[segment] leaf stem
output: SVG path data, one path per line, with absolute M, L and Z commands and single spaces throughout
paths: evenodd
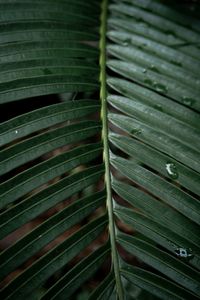
M 105 164 L 105 182 L 107 194 L 107 205 L 109 221 L 109 230 L 111 246 L 112 256 L 112 268 L 113 266 L 116 282 L 116 287 L 119 300 L 123 300 L 124 299 L 119 267 L 119 259 L 116 244 L 116 236 L 114 219 L 113 210 L 113 204 L 112 195 L 111 182 L 109 158 L 109 150 L 108 135 L 107 102 L 106 76 L 106 38 L 107 24 L 107 20 L 108 0 L 103 0 L 102 3 L 101 17 L 100 36 L 100 85 L 101 83 L 100 92 L 101 105 L 102 131 L 102 138 L 104 147 L 104 151 L 103 156 Z

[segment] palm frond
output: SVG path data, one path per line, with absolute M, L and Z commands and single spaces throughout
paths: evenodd
M 199 226 L 200 221 L 199 186 L 199 128 L 200 56 L 199 52 L 200 30 L 197 10 L 185 11 L 185 5 L 155 0 L 125 0 L 101 1 L 63 0 L 10 0 L 0 2 L 0 101 L 2 116 L 0 127 L 0 228 L 1 246 L 0 261 L 1 299 L 75 299 L 85 284 L 89 292 L 88 299 L 200 299 L 200 249 Z M 89 281 L 103 270 L 104 275 L 96 282 Z
M 144 270 L 143 279 L 138 280 L 137 271 L 122 261 L 122 273 L 127 279 L 163 299 L 181 298 L 188 299 L 199 295 L 199 247 L 198 226 L 200 218 L 199 214 L 200 208 L 198 199 L 199 165 L 199 128 L 198 117 L 199 103 L 198 99 L 199 83 L 199 69 L 191 65 L 200 66 L 196 56 L 196 47 L 192 45 L 190 53 L 184 50 L 181 42 L 190 44 L 199 40 L 199 32 L 186 28 L 187 24 L 184 20 L 184 15 L 177 13 L 181 21 L 176 20 L 176 11 L 160 3 L 145 1 L 133 1 L 118 1 L 110 6 L 111 15 L 108 21 L 110 30 L 108 36 L 112 43 L 108 44 L 108 52 L 110 56 L 107 62 L 108 67 L 114 72 L 107 80 L 111 89 L 107 100 L 111 106 L 108 118 L 113 125 L 109 136 L 110 141 L 113 145 L 110 160 L 114 168 L 112 182 L 113 188 L 117 195 L 114 206 L 114 212 L 118 220 L 130 226 L 142 234 L 139 238 L 122 233 L 118 228 L 116 235 L 117 242 L 130 253 L 136 256 L 149 266 L 164 274 L 155 280 L 155 275 Z M 166 277 L 178 284 L 169 289 L 170 296 L 163 292 L 163 286 L 169 286 Z M 128 202 L 128 206 L 119 202 L 118 197 Z M 174 11 L 172 21 L 168 15 L 169 11 Z M 169 42 L 169 32 L 173 37 L 173 41 Z M 123 183 L 122 174 L 127 179 Z M 159 39 L 161 35 L 166 39 Z M 147 275 L 148 281 L 144 284 Z

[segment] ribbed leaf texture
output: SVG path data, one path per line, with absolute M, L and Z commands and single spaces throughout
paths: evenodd
M 200 143 L 199 103 L 200 81 L 200 8 L 197 2 L 153 0 L 72 0 L 0 0 L 0 99 L 1 113 L 0 136 L 0 288 L 0 299 L 56 299 L 124 300 L 129 299 L 144 300 L 163 299 L 200 299 L 200 239 L 199 234 L 200 214 L 199 189 L 200 175 L 199 155 Z

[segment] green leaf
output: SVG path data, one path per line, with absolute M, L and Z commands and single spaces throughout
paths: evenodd
M 198 149 L 192 149 L 192 147 L 185 146 L 182 140 L 181 142 L 174 138 L 172 138 L 166 133 L 160 132 L 160 131 L 149 126 L 144 123 L 132 118 L 123 115 L 117 114 L 109 114 L 109 120 L 111 121 L 120 128 L 127 132 L 131 135 L 136 137 L 143 142 L 144 142 L 152 147 L 157 149 L 167 154 L 173 158 L 179 161 L 199 173 L 200 170 L 198 161 L 199 153 Z
M 0 299 L 77 299 L 81 298 L 110 300 L 199 299 L 200 291 L 200 250 L 199 225 L 200 221 L 199 188 L 200 170 L 199 165 L 200 127 L 199 123 L 200 59 L 199 45 L 200 35 L 200 7 L 196 0 L 180 2 L 155 0 L 72 0 L 1 0 L 0 5 L 0 121 L 0 254 Z
M 128 41 L 129 41 L 130 45 L 131 46 L 135 46 L 140 49 L 147 52 L 146 54 L 155 54 L 157 58 L 163 59 L 162 64 L 164 61 L 171 63 L 170 67 L 173 67 L 171 68 L 178 66 L 195 74 L 192 75 L 199 75 L 199 61 L 179 51 L 174 48 L 166 46 L 162 43 L 156 42 L 149 38 L 144 36 L 122 31 L 115 31 L 111 30 L 113 31 L 108 32 L 108 37 L 112 40 L 118 44 L 122 45 Z
M 142 21 L 135 19 L 132 15 L 129 19 L 126 15 L 126 19 L 121 15 L 119 11 L 118 11 L 116 15 L 111 19 L 109 20 L 109 24 L 114 28 L 118 30 L 122 29 L 128 32 L 139 35 L 143 37 L 151 39 L 151 40 L 156 42 L 156 43 L 164 45 L 173 49 L 174 48 L 178 48 L 179 52 L 182 53 L 182 52 L 186 54 L 192 58 L 197 60 L 198 62 L 199 60 L 199 52 L 195 44 L 186 42 L 185 40 L 178 37 L 171 31 L 167 32 L 163 32 L 159 29 L 162 28 L 163 24 L 160 24 L 160 27 L 158 28 L 151 26 L 146 22 L 141 20 Z M 179 10 L 180 8 L 180 4 L 178 8 Z M 182 30 L 186 28 L 182 27 Z M 119 19 L 120 17 L 120 21 L 119 23 Z
M 183 191 L 177 187 L 159 177 L 159 176 L 154 174 L 142 167 L 136 164 L 135 162 L 126 160 L 117 156 L 113 156 L 111 159 L 112 164 L 123 174 L 140 185 L 144 187 L 144 181 L 145 183 L 145 188 L 150 192 L 156 196 L 160 198 L 165 202 L 175 208 L 182 213 L 187 217 L 199 224 L 200 220 L 199 214 L 200 210 L 199 205 L 200 205 L 198 200 Z
M 12 202 L 41 185 L 56 177 L 61 175 L 82 164 L 83 163 L 87 163 L 92 160 L 96 158 L 101 152 L 102 148 L 102 144 L 92 144 L 79 147 L 66 153 L 63 153 L 57 156 L 47 160 L 21 173 L 7 181 L 1 184 L 0 189 L 2 199 L 4 199 L 4 202 L 8 203 Z
M 170 99 L 160 95 L 157 93 L 136 84 L 127 80 L 116 78 L 108 78 L 108 84 L 115 90 L 121 94 L 130 98 L 137 102 L 147 104 L 147 105 L 167 114 L 168 115 L 173 117 L 183 122 L 188 125 L 192 126 L 199 129 L 200 128 L 198 120 L 199 116 L 198 114 L 186 107 L 179 104 L 179 103 L 175 102 Z
M 172 282 L 154 274 L 150 272 L 144 270 L 140 268 L 133 267 L 129 265 L 125 265 L 122 269 L 122 273 L 129 281 L 154 294 L 154 295 L 159 297 L 159 299 L 164 299 L 168 300 L 173 299 L 195 299 L 199 299 L 190 293 L 186 290 L 173 283 Z
M 146 263 L 165 274 L 168 277 L 173 279 L 174 281 L 187 288 L 194 293 L 199 294 L 199 288 L 200 290 L 199 281 L 199 274 L 193 269 L 164 252 L 143 241 L 133 237 L 120 233 L 119 232 L 117 240 L 125 249 L 131 253 L 135 254 L 142 260 Z
M 146 123 L 150 127 L 155 129 L 159 128 L 159 131 L 166 133 L 166 130 L 168 135 L 179 140 L 188 146 L 197 149 L 200 145 L 199 135 L 199 131 L 195 130 L 181 122 L 173 118 L 166 114 L 148 106 L 139 103 L 134 101 L 134 100 L 123 97 L 117 96 L 109 96 L 108 99 L 109 102 L 112 106 L 126 114 L 142 122 Z M 196 142 L 194 146 L 191 144 L 194 139 Z
M 38 252 L 42 248 L 62 233 L 78 222 L 82 220 L 101 205 L 104 201 L 105 197 L 105 192 L 98 192 L 91 196 L 83 198 L 59 212 L 40 225 L 35 229 L 2 253 L 0 255 L 0 261 L 2 261 L 0 278 L 2 278 L 9 273 L 19 266 L 34 254 Z
M 110 248 L 109 248 L 108 244 L 93 252 L 90 256 L 89 256 L 83 260 L 75 267 L 70 271 L 53 286 L 42 298 L 43 299 L 65 299 L 66 295 L 66 293 L 69 297 L 74 291 L 78 289 L 81 285 L 84 282 L 93 275 L 95 271 L 97 271 L 100 266 L 101 266 L 109 252 Z
M 199 90 L 200 86 L 198 79 L 198 76 L 196 76 L 191 72 L 180 67 L 171 62 L 163 62 L 163 60 L 152 54 L 147 53 L 142 49 L 138 49 L 131 44 L 127 46 L 119 45 L 112 45 L 108 46 L 109 52 L 115 57 L 119 58 L 124 61 L 130 62 L 131 63 L 135 63 L 143 67 L 144 67 L 143 73 L 148 75 L 148 73 L 152 74 L 151 71 L 174 78 L 174 82 L 177 84 L 181 83 L 190 85 L 190 86 L 195 88 L 195 89 Z M 135 55 L 132 55 L 133 50 Z
M 53 249 L 47 254 L 37 261 L 29 268 L 8 285 L 4 288 L 0 294 L 2 298 L 6 297 L 6 299 L 12 298 L 19 299 L 31 293 L 34 289 L 38 287 L 48 278 L 56 271 L 63 267 L 68 262 L 74 257 L 101 233 L 104 229 L 107 223 L 107 219 L 104 215 L 101 218 L 97 219 L 78 231 L 68 239 Z
M 99 105 L 96 101 L 78 101 L 75 103 L 63 103 L 39 109 L 35 111 L 28 113 L 5 122 L 0 125 L 0 132 L 1 142 L 0 147 L 16 139 L 26 136 L 30 134 L 57 124 L 74 119 L 79 118 L 94 112 L 98 109 Z
M 62 56 L 64 58 L 87 58 L 91 60 L 98 58 L 98 51 L 94 48 L 88 45 L 86 45 L 76 42 L 71 41 L 69 42 L 57 41 L 51 40 L 53 41 L 31 41 L 19 42 L 17 43 L 15 42 L 7 44 L 1 46 L 0 51 L 0 62 L 5 64 L 6 63 L 16 62 L 23 61 L 38 59 L 46 59 L 44 58 L 58 59 L 58 56 Z
M 17 167 L 40 156 L 66 144 L 79 141 L 93 135 L 99 131 L 100 126 L 99 122 L 91 121 L 83 121 L 78 124 L 71 125 L 49 131 L 49 132 L 41 134 L 18 143 L 13 146 L 11 146 L 6 149 L 1 151 L 0 156 L 1 161 L 0 165 L 1 169 L 0 175 L 4 174 L 12 169 Z
M 174 253 L 174 247 L 178 248 L 176 244 L 178 240 L 182 240 L 183 245 L 186 247 L 193 244 L 195 248 L 199 251 L 199 237 L 198 232 L 199 228 L 195 224 L 191 222 L 184 216 L 177 211 L 171 208 L 164 203 L 159 201 L 155 201 L 153 197 L 145 193 L 138 189 L 127 184 L 122 183 L 114 179 L 113 182 L 113 187 L 117 194 L 129 203 L 134 207 L 142 211 L 143 216 L 141 222 L 145 221 L 146 218 L 145 215 L 149 218 L 149 222 L 153 225 L 155 221 L 158 227 L 163 229 L 167 231 L 170 230 L 174 233 L 170 235 L 174 238 L 174 243 L 169 242 L 170 238 L 168 237 L 167 241 L 168 245 L 168 250 L 172 250 Z M 134 216 L 137 217 L 138 221 L 142 218 L 136 213 L 131 211 L 129 216 L 132 217 L 133 222 L 135 222 Z M 126 208 L 118 207 L 117 212 L 121 211 L 122 212 L 127 210 Z M 161 242 L 160 236 L 157 240 L 157 242 Z M 158 219 L 158 215 L 163 216 Z M 154 232 L 152 231 L 147 236 Z M 183 240 L 187 240 L 187 242 Z
M 101 284 L 102 285 L 98 286 L 90 296 L 89 299 L 92 300 L 96 300 L 103 299 L 101 300 L 108 299 L 110 297 L 113 291 L 114 285 L 114 275 L 113 273 L 109 273 L 108 275 Z
M 197 245 L 191 241 L 186 240 L 180 233 L 173 232 L 170 227 L 169 229 L 160 222 L 156 222 L 149 217 L 147 217 L 142 214 L 136 213 L 129 209 L 120 207 L 116 207 L 115 212 L 116 216 L 122 221 L 126 224 L 131 226 L 138 231 L 166 249 L 178 257 L 181 257 L 180 252 L 182 250 L 185 254 L 185 262 L 186 262 L 194 266 L 195 268 L 200 269 L 200 252 L 199 245 L 195 246 Z M 175 225 L 173 230 L 175 231 Z
M 120 61 L 113 59 L 108 62 L 109 68 L 118 73 L 126 78 L 130 79 L 134 78 L 134 80 L 140 84 L 145 86 L 164 95 L 168 94 L 168 97 L 173 99 L 188 106 L 188 107 L 192 106 L 195 110 L 199 111 L 200 107 L 198 99 L 198 91 L 192 89 L 192 87 L 187 87 L 182 83 L 178 81 L 176 83 L 173 78 L 158 73 L 154 71 L 149 70 L 145 74 L 143 66 L 125 61 Z
M 99 180 L 102 175 L 104 171 L 104 166 L 103 165 L 92 167 L 73 175 L 67 177 L 61 180 L 57 183 L 31 196 L 26 198 L 18 204 L 13 206 L 1 214 L 1 219 L 0 223 L 1 227 L 1 231 L 0 232 L 1 238 L 8 234 L 22 225 L 36 217 L 47 210 L 52 207 L 76 193 L 91 185 L 95 183 Z
M 119 148 L 126 153 L 132 158 L 136 157 L 140 161 L 144 163 L 151 168 L 155 170 L 164 176 L 177 181 L 182 185 L 197 194 L 200 194 L 200 189 L 199 191 L 198 183 L 200 179 L 198 173 L 185 166 L 181 164 L 177 161 L 166 155 L 152 148 L 137 140 L 134 140 L 131 138 L 112 133 L 110 136 L 110 140 L 115 146 Z M 174 166 L 174 174 L 169 173 L 169 168 L 168 170 L 169 165 Z

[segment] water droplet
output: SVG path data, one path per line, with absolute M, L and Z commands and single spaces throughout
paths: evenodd
M 184 96 L 182 97 L 183 103 L 184 104 L 188 106 L 192 106 L 194 104 L 195 100 L 189 97 Z
M 179 247 L 181 248 L 177 248 L 175 251 L 176 255 L 182 258 L 192 258 L 193 255 L 191 249 L 187 249 L 183 248 Z
M 15 130 L 15 134 L 18 134 L 18 130 Z
M 157 92 L 166 93 L 168 92 L 168 88 L 164 85 L 160 83 L 155 82 L 154 81 L 153 86 Z
M 123 46 L 129 46 L 127 45 L 131 44 L 131 39 L 125 39 L 123 42 Z
M 178 174 L 177 169 L 174 163 L 167 163 L 166 165 L 166 169 L 168 174 L 171 178 L 176 179 L 178 178 Z
M 141 132 L 141 129 L 137 128 L 133 129 L 131 131 L 132 136 L 133 135 L 137 135 L 141 134 L 142 130 Z
M 146 71 L 148 70 L 144 68 L 142 71 L 144 73 L 148 72 Z

